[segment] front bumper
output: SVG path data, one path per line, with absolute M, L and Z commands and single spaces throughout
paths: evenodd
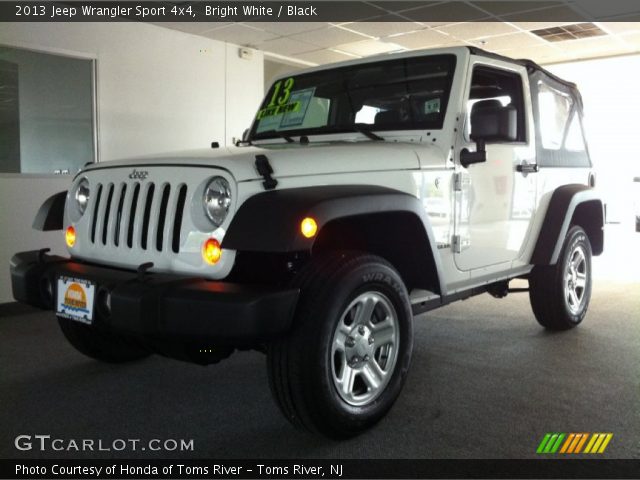
M 288 331 L 291 325 L 299 290 L 238 284 L 165 274 L 146 274 L 92 265 L 36 251 L 17 253 L 11 260 L 11 279 L 14 298 L 19 302 L 48 310 L 56 310 L 57 281 L 60 276 L 89 280 L 96 285 L 93 325 L 150 339 L 173 339 L 179 341 L 210 341 L 220 345 L 249 346 L 276 338 Z M 106 298 L 110 297 L 109 305 L 101 300 Z

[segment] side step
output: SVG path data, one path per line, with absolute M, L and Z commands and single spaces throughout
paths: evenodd
M 410 300 L 412 307 L 412 311 L 414 315 L 417 315 L 436 308 L 442 305 L 442 301 L 441 296 L 433 292 L 425 290 L 415 289 L 410 292 Z

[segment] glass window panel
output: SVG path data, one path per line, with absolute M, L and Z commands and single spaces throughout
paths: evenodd
M 548 149 L 557 150 L 561 148 L 566 125 L 571 111 L 572 101 L 570 97 L 562 94 L 541 82 L 539 88 L 538 99 L 540 119 L 540 129 L 542 144 L 543 148 Z
M 467 135 L 472 135 L 470 118 L 473 106 L 480 101 L 490 101 L 499 102 L 502 107 L 511 106 L 515 107 L 517 115 L 517 141 L 526 141 L 525 115 L 522 79 L 518 73 L 511 72 L 482 65 L 474 68 L 467 107 Z
M 93 61 L 9 47 L 0 46 L 0 173 L 74 173 L 87 163 L 94 161 L 93 80 Z

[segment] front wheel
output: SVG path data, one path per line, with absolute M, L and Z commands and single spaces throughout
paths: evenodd
M 295 281 L 301 292 L 293 329 L 289 336 L 270 345 L 268 351 L 268 366 L 270 383 L 276 402 L 288 420 L 296 426 L 334 438 L 344 438 L 354 436 L 372 426 L 384 416 L 391 407 L 402 389 L 410 363 L 413 342 L 412 317 L 407 291 L 398 273 L 383 259 L 375 256 L 355 253 L 337 253 L 312 261 Z
M 574 226 L 569 229 L 562 248 L 557 264 L 548 266 L 536 266 L 531 273 L 529 281 L 529 291 L 532 308 L 536 318 L 541 325 L 550 330 L 566 330 L 574 327 L 581 323 L 586 314 L 590 300 L 592 287 L 591 266 L 592 251 L 588 237 L 583 229 L 578 226 Z

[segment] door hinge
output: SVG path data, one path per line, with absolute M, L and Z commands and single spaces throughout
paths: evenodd
M 462 249 L 461 242 L 461 236 L 459 235 L 453 235 L 452 240 L 452 248 L 454 253 L 461 253 Z
M 456 191 L 462 191 L 462 174 L 458 172 L 459 173 L 454 173 L 453 180 L 453 190 Z

